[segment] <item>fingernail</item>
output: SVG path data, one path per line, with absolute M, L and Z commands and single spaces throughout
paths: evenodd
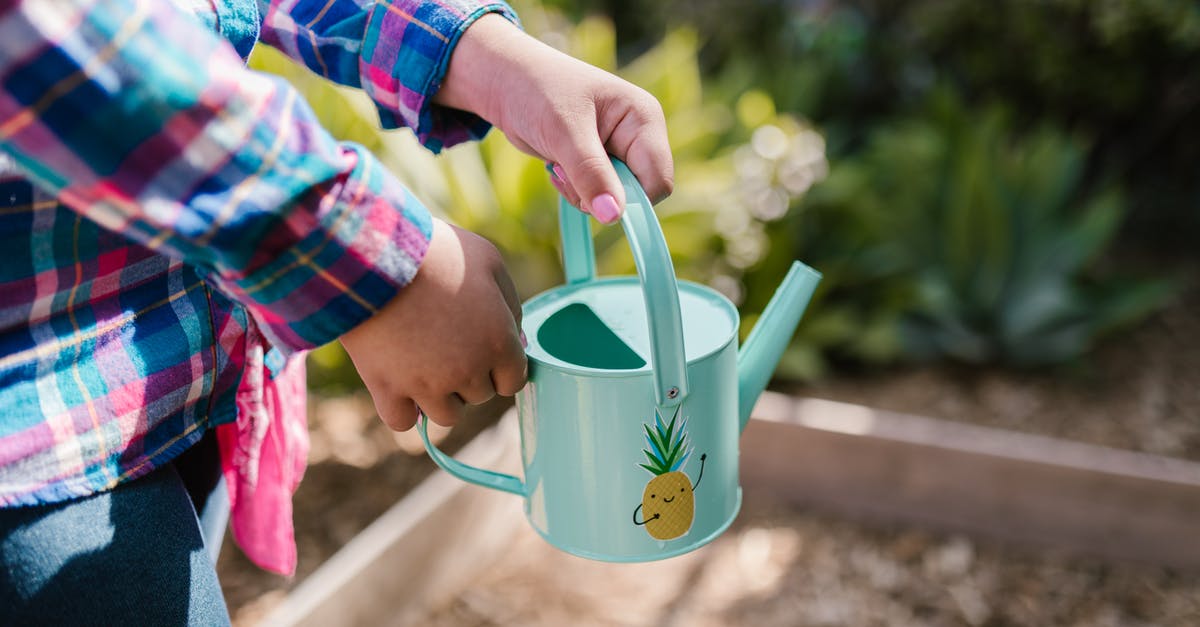
M 594 198 L 591 203 L 591 214 L 604 224 L 609 224 L 616 220 L 619 216 L 619 207 L 614 197 L 610 194 L 606 193 L 602 193 Z
M 528 343 L 526 335 L 523 330 L 520 333 L 520 340 L 523 346 L 523 348 L 528 348 Z
M 550 180 L 555 189 L 559 192 L 559 194 L 569 199 L 569 195 L 565 189 L 564 185 L 560 179 L 556 176 L 551 175 Z
M 551 169 L 552 174 L 560 180 L 561 182 L 566 183 L 566 177 L 565 170 L 558 164 L 554 164 Z

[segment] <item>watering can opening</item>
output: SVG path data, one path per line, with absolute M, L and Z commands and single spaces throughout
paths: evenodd
M 608 277 L 593 280 L 581 285 L 559 286 L 525 302 L 522 326 L 529 340 L 527 355 L 533 362 L 564 371 L 593 376 L 627 376 L 651 371 L 652 344 L 642 287 L 636 277 Z M 679 302 L 682 312 L 682 330 L 685 338 L 684 359 L 689 363 L 719 351 L 736 335 L 738 324 L 737 310 L 723 296 L 706 286 L 680 281 L 678 285 Z
M 539 329 L 537 335 L 538 342 L 546 352 L 557 359 L 572 365 L 610 370 L 635 370 L 645 366 L 647 362 L 617 336 L 596 314 L 587 304 L 576 302 L 563 307 L 546 319 Z

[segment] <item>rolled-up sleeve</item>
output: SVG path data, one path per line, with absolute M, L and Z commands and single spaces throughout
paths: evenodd
M 431 101 L 444 79 L 453 50 L 463 32 L 478 18 L 489 13 L 498 13 L 517 24 L 517 16 L 505 2 L 470 0 L 329 0 L 325 2 L 306 2 L 302 0 L 259 0 L 262 40 L 326 78 L 343 85 L 362 88 L 376 104 L 383 128 L 407 127 L 413 130 L 422 144 L 434 152 L 463 141 L 481 138 L 491 126 L 475 114 L 438 105 Z
M 425 253 L 432 228 L 430 214 L 364 149 L 329 137 L 298 93 L 281 80 L 247 70 L 231 46 L 169 3 L 156 0 L 0 2 L 0 147 L 37 183 L 85 218 L 203 270 L 213 285 L 246 306 L 274 345 L 289 353 L 331 341 L 374 313 L 412 279 Z

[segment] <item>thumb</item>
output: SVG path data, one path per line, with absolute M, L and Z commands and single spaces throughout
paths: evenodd
M 616 221 L 624 210 L 625 202 L 624 190 L 608 155 L 605 151 L 594 128 L 586 128 L 581 132 L 573 132 L 568 136 L 562 159 L 559 163 L 565 172 L 568 183 L 580 197 L 581 209 L 603 223 L 608 224 Z

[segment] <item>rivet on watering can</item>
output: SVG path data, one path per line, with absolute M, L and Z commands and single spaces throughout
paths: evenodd
M 676 387 L 672 387 L 667 390 L 667 396 L 670 400 L 676 398 L 679 394 L 679 389 Z

